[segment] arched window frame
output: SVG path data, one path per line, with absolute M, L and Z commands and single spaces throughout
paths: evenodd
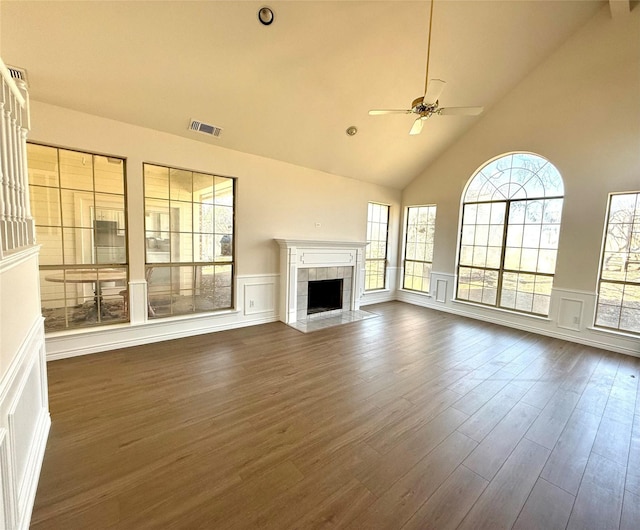
M 479 168 L 470 179 L 462 195 L 459 239 L 457 263 L 456 300 L 541 316 L 548 316 L 557 254 L 564 190 L 562 178 L 557 168 L 541 155 L 528 152 L 515 152 L 496 157 Z

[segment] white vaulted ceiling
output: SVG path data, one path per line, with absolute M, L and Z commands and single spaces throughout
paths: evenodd
M 0 5 L 1 34 L 0 49 L 4 63 L 26 69 L 33 99 L 234 149 L 356 179 L 402 188 L 481 117 L 434 117 L 426 122 L 421 136 L 408 136 L 413 117 L 404 115 L 368 116 L 370 108 L 406 108 L 423 93 L 430 3 L 421 1 L 314 1 L 266 2 L 276 13 L 272 26 L 260 26 L 256 13 L 263 3 L 250 1 L 149 1 L 21 2 L 4 0 Z M 484 105 L 486 111 L 605 4 L 597 0 L 561 1 L 463 1 L 435 0 L 430 75 L 448 82 L 440 100 L 442 106 Z M 187 130 L 190 117 L 224 128 L 221 137 L 215 139 Z M 358 135 L 349 138 L 344 131 L 353 124 L 358 128 Z

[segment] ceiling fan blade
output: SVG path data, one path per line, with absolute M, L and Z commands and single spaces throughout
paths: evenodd
M 385 109 L 387 110 L 371 110 L 369 111 L 369 115 L 375 115 L 396 114 L 405 114 L 410 113 L 413 111 L 411 110 L 389 109 Z
M 447 108 L 443 108 L 439 109 L 437 113 L 441 115 L 480 115 L 483 111 L 483 107 L 451 107 Z
M 446 83 L 445 81 L 438 79 L 432 79 L 428 81 L 427 89 L 425 95 L 423 99 L 423 104 L 434 104 L 439 98 L 443 90 Z
M 415 120 L 411 129 L 409 133 L 411 135 L 415 135 L 420 134 L 421 131 L 423 127 L 423 119 L 420 117 Z

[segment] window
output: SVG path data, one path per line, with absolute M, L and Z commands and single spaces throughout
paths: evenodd
M 409 207 L 407 213 L 406 238 L 405 248 L 404 265 L 403 288 L 405 289 L 423 292 L 428 292 L 430 288 L 430 278 L 432 267 L 436 212 L 436 205 L 418 206 Z
M 601 264 L 595 325 L 599 327 L 635 333 L 640 333 L 640 192 L 615 194 L 610 196 L 607 218 L 607 223 Z
M 564 192 L 562 179 L 556 168 L 544 158 L 530 153 L 516 153 L 503 156 L 487 164 L 471 178 L 464 196 L 456 298 L 461 300 L 538 315 L 548 316 L 557 252 Z
M 367 232 L 367 246 L 365 252 L 365 291 L 381 289 L 386 288 L 386 270 L 389 214 L 390 206 L 371 202 L 368 205 Z
M 234 253 L 234 196 L 235 180 L 231 178 L 144 163 L 145 205 L 146 275 L 148 286 L 148 311 L 151 318 L 197 313 L 231 308 L 233 299 Z
M 40 285 L 42 309 L 47 332 L 117 323 L 128 320 L 126 302 L 128 277 L 125 184 L 125 160 L 117 158 L 29 143 L 27 147 L 29 182 L 32 211 L 36 227 L 36 238 L 41 247 L 40 258 Z

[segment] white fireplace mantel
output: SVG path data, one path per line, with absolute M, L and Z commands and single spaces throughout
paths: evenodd
M 288 324 L 294 323 L 297 318 L 297 301 L 298 269 L 302 268 L 323 267 L 353 267 L 353 279 L 349 310 L 355 311 L 359 309 L 360 301 L 364 288 L 364 249 L 367 243 L 360 241 L 326 241 L 286 239 L 275 239 L 280 247 L 280 274 L 281 272 L 279 311 L 280 320 Z

